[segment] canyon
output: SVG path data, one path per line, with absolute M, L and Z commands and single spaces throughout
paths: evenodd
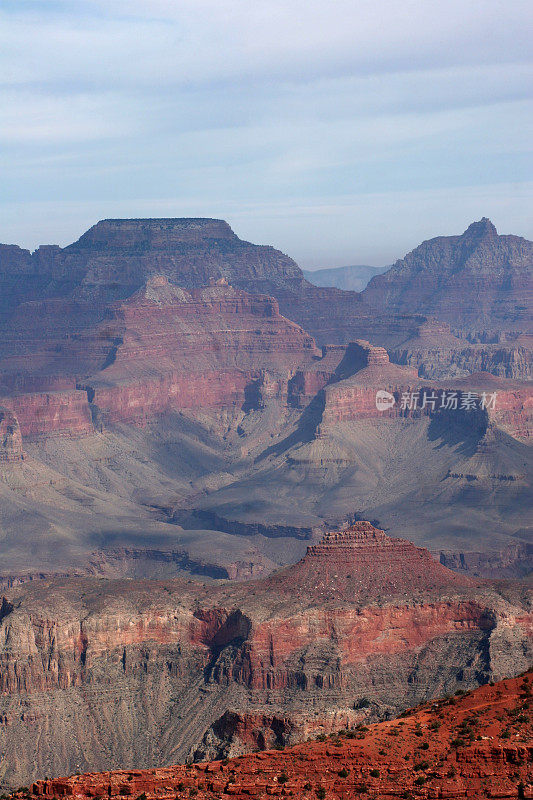
M 272 295 L 278 300 L 282 314 L 297 322 L 314 337 L 319 344 L 345 344 L 360 337 L 390 349 L 414 337 L 428 316 L 451 324 L 456 335 L 490 342 L 506 336 L 514 339 L 521 334 L 530 334 L 532 243 L 519 237 L 498 235 L 492 223 L 485 218 L 471 225 L 461 236 L 439 237 L 420 246 L 382 275 L 375 276 L 363 292 L 347 291 L 334 287 L 317 287 L 308 282 L 299 266 L 288 256 L 270 246 L 257 245 L 241 240 L 224 220 L 196 218 L 101 220 L 68 247 L 42 246 L 32 253 L 13 245 L 0 245 L 0 314 L 9 315 L 11 309 L 25 301 L 59 297 L 90 304 L 94 310 L 108 302 L 124 299 L 140 288 L 154 273 L 164 275 L 173 283 L 186 289 L 204 286 L 222 278 L 238 289 Z
M 0 613 L 0 779 L 5 786 L 16 786 L 43 776 L 119 768 L 136 769 L 235 756 L 253 749 L 286 744 L 395 716 L 412 705 L 522 672 L 531 663 L 532 631 L 531 591 L 525 584 L 479 581 L 451 571 L 407 540 L 392 539 L 366 521 L 328 534 L 294 565 L 247 583 L 204 583 L 184 579 L 168 581 L 102 581 L 84 577 L 18 585 L 5 590 Z
M 300 557 L 307 539 L 320 538 L 325 526 L 363 517 L 377 520 L 392 533 L 414 539 L 451 567 L 489 576 L 526 575 L 533 557 L 528 520 L 532 396 L 525 351 L 502 351 L 501 345 L 464 344 L 442 323 L 424 322 L 403 349 L 388 351 L 363 339 L 320 347 L 302 327 L 281 314 L 277 299 L 231 286 L 224 277 L 209 278 L 207 287 L 180 288 L 163 274 L 152 274 L 131 296 L 104 302 L 100 293 L 107 284 L 81 282 L 70 297 L 24 300 L 3 318 L 0 351 L 0 404 L 5 410 L 1 443 L 0 520 L 4 533 L 0 582 L 7 584 L 41 574 L 99 574 L 110 577 L 155 577 L 194 571 L 214 577 L 257 577 Z M 139 245 L 128 226 L 115 224 L 111 254 L 118 253 L 129 281 L 146 272 L 155 244 Z M 402 396 L 437 397 L 452 393 L 458 398 L 455 409 L 402 407 Z M 88 257 L 106 241 L 105 224 L 73 250 Z M 461 410 L 468 396 L 495 398 L 495 407 Z M 394 398 L 391 409 L 377 411 L 376 394 L 385 390 Z M 205 250 L 207 227 L 196 222 L 193 230 Z M 157 245 L 167 252 L 177 243 L 165 233 Z M 225 226 L 225 234 L 235 246 L 235 235 Z M 10 269 L 25 272 L 15 258 Z M 169 229 L 181 231 L 179 219 Z
M 394 718 L 410 706 L 512 676 L 530 667 L 532 656 L 531 444 L 533 435 L 531 333 L 523 306 L 530 304 L 531 242 L 498 234 L 488 219 L 472 224 L 464 234 L 425 242 L 360 292 L 311 285 L 293 260 L 274 248 L 243 242 L 222 219 L 101 220 L 69 247 L 43 246 L 32 253 L 12 245 L 0 245 L 0 782 L 10 788 L 41 777 L 93 770 L 160 768 L 180 761 L 193 764 L 298 743 Z M 68 784 L 42 782 L 35 795 L 69 794 Z M 481 756 L 464 768 L 478 775 Z
M 282 750 L 267 750 L 231 759 L 145 770 L 125 770 L 35 781 L 26 792 L 32 800 L 57 796 L 75 798 L 144 796 L 151 800 L 196 795 L 200 800 L 228 795 L 239 799 L 289 795 L 301 799 L 321 795 L 342 800 L 356 796 L 367 799 L 408 797 L 429 798 L 532 798 L 531 765 L 533 758 L 533 733 L 531 725 L 531 693 L 532 673 L 486 686 L 472 692 L 423 704 L 393 720 L 343 731 Z M 24 792 L 12 792 L 10 798 L 26 797 Z

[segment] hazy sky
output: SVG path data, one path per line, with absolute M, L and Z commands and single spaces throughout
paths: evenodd
M 0 241 L 34 247 L 41 243 L 67 244 L 100 218 L 147 216 L 210 216 L 226 218 L 242 238 L 278 246 L 305 266 L 389 263 L 431 235 L 459 233 L 473 220 L 489 215 L 500 231 L 533 237 L 532 190 L 531 31 L 533 12 L 530 0 L 162 0 L 3 0 L 0 16 L 2 101 Z

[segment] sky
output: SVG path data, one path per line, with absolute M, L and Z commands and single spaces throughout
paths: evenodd
M 500 231 L 533 238 L 532 113 L 532 45 L 533 5 L 527 0 L 168 0 L 3 0 L 0 10 L 0 171 L 0 241 L 32 248 L 44 243 L 69 244 L 100 218 L 201 216 L 225 218 L 241 238 L 278 247 L 306 267 L 392 263 L 427 237 L 461 233 L 472 221 L 488 215 Z

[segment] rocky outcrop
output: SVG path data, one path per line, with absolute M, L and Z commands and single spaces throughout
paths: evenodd
M 394 362 L 417 369 L 420 377 L 439 380 L 466 376 L 471 373 L 486 372 L 501 377 L 518 380 L 530 380 L 533 373 L 533 364 L 531 344 L 528 337 L 522 336 L 509 339 L 498 335 L 496 342 L 487 341 L 474 343 L 453 335 L 448 325 L 431 319 L 419 328 L 416 336 L 391 350 L 391 357 Z
M 15 415 L 9 410 L 0 406 L 0 462 L 7 463 L 20 462 L 23 457 L 22 440 L 19 423 Z
M 327 387 L 325 394 L 325 404 L 322 419 L 322 425 L 331 425 L 343 420 L 360 418 L 388 416 L 399 416 L 402 412 L 400 401 L 402 392 L 416 391 L 420 383 L 418 376 L 415 370 L 390 363 L 387 351 L 383 348 L 374 346 L 362 339 L 348 346 L 347 355 L 353 374 L 346 378 Z M 377 406 L 377 395 L 379 391 L 388 393 L 392 398 L 390 406 L 382 409 Z
M 83 436 L 94 432 L 94 426 L 86 392 L 74 389 L 70 391 L 47 393 L 29 393 L 0 397 L 0 403 L 11 410 L 15 414 L 20 426 L 20 431 L 25 439 L 37 439 L 50 436 L 65 436 L 70 437 Z
M 223 278 L 239 289 L 274 295 L 280 303 L 281 311 L 309 331 L 320 344 L 345 343 L 361 337 L 388 348 L 412 338 L 428 314 L 472 333 L 511 331 L 526 331 L 531 301 L 531 242 L 514 236 L 499 236 L 486 218 L 470 226 L 462 236 L 441 237 L 422 244 L 383 275 L 376 276 L 362 294 L 334 288 L 312 286 L 292 259 L 271 247 L 259 246 L 241 240 L 223 220 L 179 217 L 167 219 L 101 220 L 69 247 L 43 246 L 32 254 L 17 247 L 4 245 L 0 251 L 0 279 L 5 312 L 21 302 L 58 297 L 87 301 L 95 307 L 129 296 L 156 273 L 189 290 Z
M 306 591 L 323 600 L 331 593 L 346 600 L 360 596 L 373 596 L 401 593 L 410 595 L 429 590 L 436 590 L 452 586 L 472 586 L 471 580 L 444 569 L 431 556 L 427 550 L 415 547 L 410 541 L 390 537 L 367 521 L 360 521 L 341 531 L 326 533 L 320 543 L 309 547 L 305 558 L 284 572 L 272 576 L 268 581 L 273 588 L 289 579 L 294 582 L 295 592 L 301 586 L 307 587 Z
M 394 714 L 407 705 L 523 670 L 531 657 L 532 621 L 529 595 L 524 587 L 497 589 L 453 573 L 407 542 L 391 540 L 368 523 L 359 523 L 347 530 L 328 534 L 298 564 L 270 577 L 243 584 L 203 585 L 191 581 L 141 582 L 89 580 L 42 582 L 12 587 L 6 594 L 0 621 L 0 744 L 5 755 L 3 782 L 21 784 L 41 774 L 104 769 L 120 763 L 143 767 L 175 763 L 186 758 L 297 740 L 325 725 L 326 731 Z
M 502 379 L 487 373 L 478 373 L 447 381 L 427 380 L 419 377 L 414 369 L 390 363 L 386 350 L 364 341 L 358 341 L 348 346 L 345 359 L 350 365 L 350 376 L 344 379 L 337 373 L 335 381 L 330 378 L 324 388 L 324 405 L 319 435 L 325 426 L 333 426 L 340 422 L 368 418 L 382 419 L 391 418 L 417 419 L 422 415 L 444 415 L 453 417 L 485 430 L 488 421 L 520 440 L 528 441 L 533 434 L 533 388 L 529 383 Z
M 484 218 L 472 224 L 461 236 L 438 237 L 425 242 L 399 261 L 385 274 L 374 277 L 362 294 L 364 301 L 380 312 L 397 314 L 408 313 L 434 317 L 451 325 L 454 330 L 464 330 L 474 334 L 505 331 L 522 333 L 531 332 L 533 243 L 520 237 L 508 235 L 499 235 L 490 220 Z
M 532 677 L 531 672 L 523 677 L 504 681 L 456 698 L 448 698 L 416 708 L 397 719 L 369 726 L 358 725 L 333 736 L 280 751 L 272 749 L 229 760 L 146 770 L 133 769 L 35 781 L 28 790 L 13 793 L 13 797 L 47 798 L 56 796 L 81 799 L 105 796 L 144 796 L 151 800 L 188 796 L 200 798 L 228 795 L 241 799 L 288 795 L 303 800 L 312 795 L 350 800 L 355 796 L 382 798 L 396 798 L 408 795 L 423 798 L 486 798 L 533 797 L 530 771 L 533 760 L 533 734 L 529 713 Z M 218 731 L 264 750 L 263 743 L 255 738 L 259 728 L 266 729 L 264 718 L 226 716 Z M 287 729 L 287 720 L 271 718 L 269 744 L 283 744 L 278 735 Z
M 76 436 L 94 430 L 90 414 L 99 426 L 104 421 L 143 424 L 166 411 L 261 404 L 263 398 L 275 396 L 286 402 L 293 372 L 322 357 L 312 338 L 294 323 L 281 316 L 276 299 L 231 288 L 223 278 L 204 288 L 187 291 L 168 282 L 165 276 L 154 276 L 126 301 L 109 305 L 99 320 L 87 304 L 69 301 L 44 301 L 31 312 L 32 323 L 24 328 L 16 315 L 10 322 L 10 335 L 4 342 L 3 374 L 0 378 L 0 391 L 6 395 L 5 403 L 18 414 L 23 436 L 32 438 L 69 432 Z
M 477 575 L 491 578 L 512 577 L 526 577 L 533 569 L 533 544 L 523 541 L 518 541 L 498 550 L 483 552 L 453 552 L 441 551 L 440 556 L 440 563 L 447 567 L 460 573 L 463 572 L 472 576 Z

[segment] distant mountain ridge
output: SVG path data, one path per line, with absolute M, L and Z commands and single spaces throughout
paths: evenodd
M 323 268 L 315 270 L 303 270 L 304 277 L 311 283 L 318 287 L 333 287 L 345 290 L 362 291 L 373 277 L 386 271 L 390 267 L 374 267 L 367 265 L 353 265 L 333 268 Z
M 345 343 L 362 337 L 385 347 L 394 347 L 412 337 L 428 316 L 450 324 L 452 331 L 484 341 L 498 341 L 501 334 L 526 334 L 531 332 L 533 242 L 517 236 L 500 234 L 485 216 L 460 235 L 440 236 L 422 243 L 387 271 L 373 276 L 363 292 L 348 290 L 348 284 L 363 267 L 351 267 L 304 273 L 293 259 L 273 247 L 254 244 L 240 239 L 224 220 L 205 218 L 134 219 L 109 219 L 98 222 L 72 244 L 64 248 L 53 245 L 40 246 L 33 254 L 14 245 L 0 245 L 0 314 L 9 315 L 19 303 L 57 296 L 90 303 L 101 308 L 103 303 L 124 299 L 142 286 L 152 275 L 162 275 L 185 289 L 206 286 L 211 279 L 225 279 L 239 290 L 272 295 L 278 300 L 281 312 L 304 327 L 320 344 Z M 343 280 L 347 290 L 336 287 Z M 330 286 L 316 285 L 324 280 Z
M 472 223 L 463 234 L 456 236 L 440 236 L 424 242 L 393 265 L 385 274 L 374 277 L 362 294 L 363 300 L 379 312 L 398 314 L 418 314 L 434 317 L 449 324 L 454 331 L 461 330 L 473 335 L 532 332 L 533 282 L 533 242 L 519 236 L 499 234 L 491 221 L 485 217 L 479 221 Z

